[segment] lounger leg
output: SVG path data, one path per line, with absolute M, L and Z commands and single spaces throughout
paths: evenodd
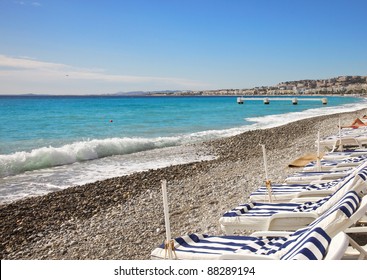
M 349 242 L 353 248 L 360 252 L 360 254 L 358 258 L 358 260 L 361 260 L 366 259 L 367 255 L 367 251 L 362 247 L 354 240 L 349 236 L 348 235 L 349 241 Z
M 230 226 L 226 226 L 220 225 L 221 230 L 223 231 L 225 235 L 233 235 L 234 233 L 233 227 L 232 229 Z

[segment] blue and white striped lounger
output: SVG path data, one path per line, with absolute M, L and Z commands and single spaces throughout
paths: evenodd
M 363 191 L 367 189 L 367 184 L 366 179 L 367 175 L 367 167 L 365 167 L 354 176 L 348 176 L 334 193 L 326 197 L 315 202 L 295 203 L 261 203 L 253 202 L 241 205 L 225 213 L 219 220 L 222 230 L 227 234 L 231 234 L 237 230 L 294 230 L 306 226 L 334 205 L 346 193 L 351 190 L 358 192 Z
M 315 184 L 277 184 L 271 185 L 271 194 L 272 202 L 288 202 L 295 198 L 304 197 L 320 197 L 328 195 L 333 193 L 339 185 L 344 181 L 341 179 L 343 178 L 327 182 Z M 250 202 L 267 202 L 269 199 L 268 187 L 263 186 L 258 189 L 250 194 Z
M 340 144 L 340 139 L 343 146 L 355 147 L 362 148 L 362 146 L 367 144 L 367 133 L 366 129 L 362 129 L 361 128 L 357 129 L 351 130 L 346 131 L 342 130 L 341 137 L 338 135 L 334 135 L 324 138 L 320 141 L 320 146 L 321 146 L 332 151 L 336 151 L 336 150 Z
M 333 160 L 344 159 L 348 158 L 367 154 L 367 150 L 365 149 L 347 149 L 347 150 L 336 152 L 331 152 L 324 154 L 322 158 L 326 160 Z
M 336 160 L 327 160 L 323 159 L 320 161 L 320 165 L 321 171 L 327 171 L 331 170 L 331 171 L 347 169 L 351 167 L 355 167 L 359 165 L 367 160 L 367 154 L 363 155 L 361 155 L 344 159 Z M 303 168 L 303 171 L 316 171 L 318 167 L 316 161 L 312 161 Z
M 354 177 L 356 173 L 362 170 L 367 166 L 367 161 L 359 165 L 354 171 L 354 172 L 343 178 L 341 178 L 332 181 L 314 184 L 276 184 L 271 186 L 271 194 L 272 202 L 288 202 L 293 199 L 309 197 L 323 197 L 331 194 L 337 190 L 350 177 Z M 268 190 L 264 185 L 257 190 L 250 194 L 250 201 L 261 202 L 265 202 L 269 201 L 269 195 Z
M 318 260 L 324 259 L 327 253 L 332 238 L 337 235 L 346 228 L 351 225 L 347 223 L 349 218 L 358 208 L 361 200 L 359 196 L 356 192 L 352 191 L 346 194 L 331 208 L 307 227 L 298 230 L 285 236 L 279 237 L 234 236 L 211 236 L 199 234 L 192 234 L 174 239 L 174 243 L 175 253 L 178 259 L 232 259 L 240 258 L 249 259 L 293 260 L 297 259 Z M 154 259 L 165 259 L 166 253 L 163 244 L 152 251 L 151 256 Z
M 346 170 L 340 171 L 331 171 L 309 172 L 297 172 L 289 176 L 284 181 L 288 184 L 305 184 L 310 183 L 314 181 L 329 181 L 334 180 L 345 177 L 346 176 L 353 172 L 354 168 L 351 168 Z

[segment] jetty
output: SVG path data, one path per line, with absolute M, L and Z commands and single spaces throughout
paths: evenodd
M 275 98 L 263 97 L 264 98 L 258 97 L 247 97 L 249 98 L 241 97 L 237 97 L 237 103 L 240 104 L 244 104 L 245 101 L 262 100 L 263 100 L 263 103 L 267 105 L 270 104 L 270 101 L 291 101 L 293 105 L 297 105 L 299 101 L 303 101 L 301 102 L 308 101 L 321 101 L 323 105 L 327 105 L 327 98 L 294 98 L 296 97 L 290 98 L 279 98 L 273 97 Z

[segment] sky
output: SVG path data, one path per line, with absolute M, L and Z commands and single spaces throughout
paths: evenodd
M 0 0 L 0 94 L 49 94 L 80 95 L 138 91 L 226 89 L 231 88 L 251 88 L 257 86 L 271 86 L 281 82 L 305 79 L 322 79 L 345 75 L 367 75 L 367 0 L 166 0 L 42 0 L 34 1 Z

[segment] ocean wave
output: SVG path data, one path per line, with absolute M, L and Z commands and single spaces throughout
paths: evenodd
M 0 155 L 0 177 L 9 176 L 25 172 L 44 168 L 71 164 L 76 162 L 80 162 L 116 155 L 127 154 L 157 148 L 177 145 L 178 139 L 174 137 L 166 138 L 157 138 L 153 139 L 137 138 L 113 138 L 98 140 L 83 141 L 65 145 L 60 147 L 44 147 L 33 150 L 29 152 L 22 151 L 7 155 Z
M 29 171 L 70 164 L 92 160 L 112 156 L 130 154 L 150 150 L 167 147 L 177 146 L 190 143 L 221 137 L 230 132 L 220 131 L 207 131 L 192 134 L 168 137 L 146 138 L 119 138 L 97 139 L 77 142 L 58 147 L 45 147 L 34 149 L 28 152 L 26 151 L 17 152 L 7 155 L 0 155 L 0 177 L 11 176 Z M 235 133 L 234 131 L 229 133 Z

